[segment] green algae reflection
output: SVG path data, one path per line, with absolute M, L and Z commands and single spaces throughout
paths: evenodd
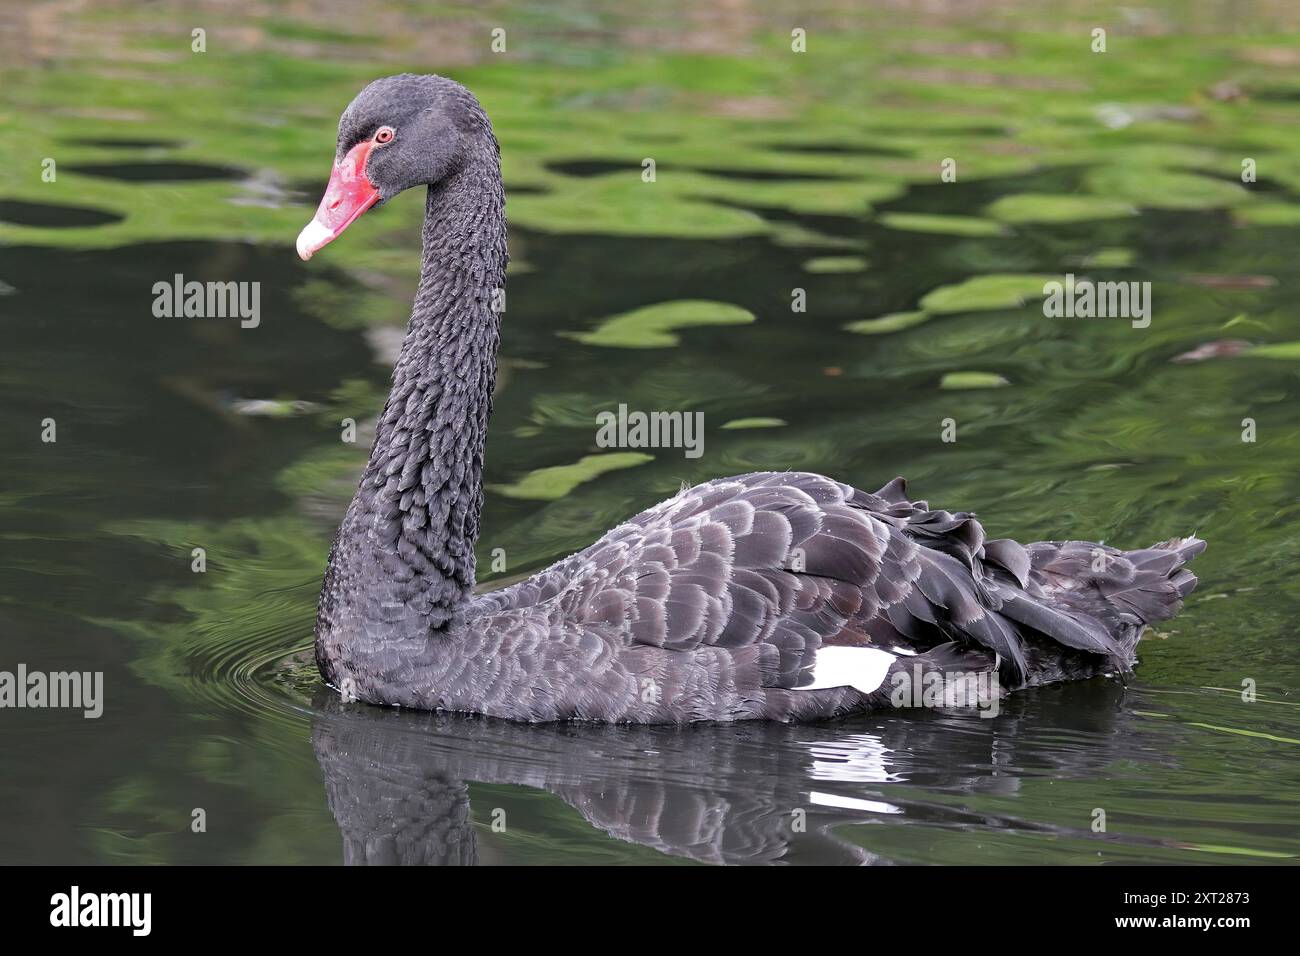
M 630 468 L 653 460 L 653 456 L 637 452 L 616 453 L 585 456 L 573 464 L 538 469 L 530 472 L 517 482 L 507 485 L 491 485 L 491 489 L 503 495 L 513 498 L 539 500 L 556 500 L 564 497 L 579 485 L 592 480 L 607 472 Z
M 567 333 L 570 338 L 587 345 L 623 348 L 657 348 L 677 345 L 681 339 L 674 332 L 680 329 L 699 326 L 719 326 L 749 324 L 756 319 L 750 311 L 735 305 L 707 300 L 682 300 L 648 306 L 604 319 L 592 332 L 578 333 Z

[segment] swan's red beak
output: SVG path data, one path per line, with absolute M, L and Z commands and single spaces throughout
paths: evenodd
M 365 140 L 352 148 L 341 161 L 335 163 L 327 188 L 313 219 L 300 233 L 297 239 L 297 252 L 304 261 L 310 259 L 314 253 L 335 239 L 354 221 L 380 198 L 379 188 L 365 174 L 366 159 L 374 145 L 373 140 Z

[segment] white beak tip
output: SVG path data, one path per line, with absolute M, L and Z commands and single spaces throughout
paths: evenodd
M 334 238 L 333 232 L 313 218 L 303 229 L 297 237 L 296 247 L 299 257 L 304 261 L 310 260 L 314 253 Z

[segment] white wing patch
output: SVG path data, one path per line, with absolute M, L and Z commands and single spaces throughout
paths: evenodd
M 877 648 L 829 646 L 819 648 L 815 656 L 812 669 L 813 679 L 811 683 L 799 686 L 796 690 L 810 690 L 851 687 L 863 693 L 872 693 L 883 684 L 890 665 L 897 659 L 895 655 Z

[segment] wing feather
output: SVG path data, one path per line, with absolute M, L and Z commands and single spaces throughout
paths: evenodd
M 812 677 L 821 648 L 870 647 L 909 655 L 949 644 L 975 659 L 990 652 L 1002 661 L 1004 682 L 1025 683 L 1046 642 L 1066 649 L 1125 660 L 1131 649 L 1115 637 L 1153 608 L 1175 603 L 1195 582 L 1180 564 L 1200 549 L 1192 538 L 1125 554 L 1106 549 L 1115 559 L 1104 574 L 1090 574 L 1085 559 L 1097 547 L 1083 542 L 1020 544 L 1008 539 L 989 539 L 973 514 L 936 510 L 908 498 L 901 478 L 870 494 L 815 474 L 767 472 L 710 482 L 691 488 L 629 520 L 596 544 L 526 581 L 481 599 L 503 610 L 544 605 L 557 607 L 556 626 L 564 629 L 567 619 L 594 626 L 616 649 L 657 648 L 667 652 L 706 655 L 711 667 L 724 659 L 764 688 L 789 689 L 813 685 L 840 670 L 826 657 L 819 678 Z M 656 663 L 654 675 L 672 671 L 671 661 Z M 860 659 L 837 651 L 836 662 Z

